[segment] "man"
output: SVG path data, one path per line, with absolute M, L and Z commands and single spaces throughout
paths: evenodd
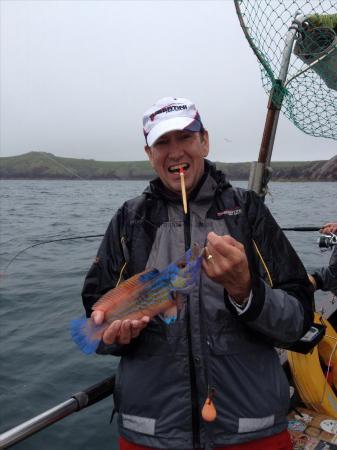
M 121 356 L 114 395 L 115 409 L 119 414 L 120 446 L 121 450 L 152 448 L 182 450 L 202 448 L 287 450 L 292 448 L 286 428 L 289 397 L 288 383 L 273 345 L 286 346 L 298 340 L 312 324 L 312 290 L 304 268 L 292 247 L 261 200 L 252 192 L 233 188 L 222 173 L 205 159 L 209 151 L 209 138 L 195 105 L 187 99 L 170 97 L 159 100 L 144 114 L 143 121 L 147 155 L 158 176 L 140 196 L 125 203 L 112 219 L 99 250 L 97 257 L 87 276 L 83 291 L 83 300 L 88 316 L 92 314 L 97 325 L 104 320 L 104 312 L 92 312 L 91 307 L 103 293 L 115 286 L 120 279 L 125 279 L 147 268 L 162 269 L 180 256 L 195 242 L 206 249 L 199 286 L 189 293 L 176 321 L 168 325 L 163 316 L 113 322 L 105 332 L 97 353 Z M 181 169 L 184 173 L 189 209 L 185 215 L 182 203 Z M 214 406 L 212 421 L 204 420 L 202 412 L 205 402 Z
M 309 278 L 315 289 L 315 290 L 320 289 L 324 291 L 331 291 L 337 297 L 337 244 L 333 248 L 328 267 L 322 267 L 309 276 Z M 337 234 L 337 223 L 327 223 L 320 229 L 320 233 L 325 234 Z

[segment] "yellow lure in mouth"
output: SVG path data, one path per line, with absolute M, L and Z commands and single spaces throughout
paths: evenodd
M 180 167 L 179 171 L 180 175 L 181 187 L 182 197 L 184 214 L 187 214 L 188 210 L 187 209 L 187 202 L 186 191 L 184 175 L 184 171 L 183 167 Z

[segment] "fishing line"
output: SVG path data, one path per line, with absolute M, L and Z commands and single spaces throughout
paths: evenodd
M 318 405 L 319 408 L 322 404 L 323 403 L 327 385 L 328 385 L 328 379 L 329 373 L 332 367 L 331 368 L 331 364 L 332 358 L 336 350 L 337 345 L 337 341 L 334 345 L 333 350 L 331 351 L 327 367 L 325 377 L 325 381 L 324 388 L 321 400 L 319 404 Z M 327 335 L 325 336 L 336 340 L 336 338 L 332 336 Z
M 8 262 L 3 271 L 1 274 L 2 278 L 3 277 L 10 266 L 19 256 L 28 250 L 35 247 L 46 244 L 51 243 L 70 240 L 83 239 L 95 238 L 105 236 L 102 234 L 98 234 L 96 235 L 92 235 L 78 236 L 63 238 L 53 239 L 39 242 L 26 247 L 15 254 L 13 258 Z
M 6 273 L 11 264 L 22 254 L 28 250 L 35 247 L 42 245 L 63 241 L 85 239 L 96 238 L 100 237 L 104 237 L 104 234 L 98 234 L 94 235 L 75 236 L 64 238 L 52 239 L 41 241 L 34 244 L 28 246 L 16 253 L 12 259 L 8 262 L 4 269 L 0 274 L 2 278 Z M 295 227 L 291 228 L 281 228 L 282 230 L 289 231 L 319 231 L 321 227 Z M 154 223 L 148 220 L 143 217 L 137 212 L 133 211 L 139 219 L 141 218 L 147 223 L 156 229 L 159 228 Z M 125 205 L 124 207 L 128 210 L 131 210 Z
M 15 254 L 6 265 L 4 269 L 0 274 L 0 278 L 4 276 L 12 263 L 22 254 L 28 250 L 35 247 L 46 244 L 63 241 L 81 239 L 87 239 L 92 238 L 103 237 L 105 234 L 98 234 L 94 235 L 87 235 L 83 236 L 83 235 L 64 238 L 52 239 L 44 240 L 28 246 L 24 248 Z M 60 162 L 56 160 L 47 154 L 42 152 L 37 152 L 43 157 L 50 160 L 57 165 L 63 168 L 70 173 L 75 176 L 79 179 L 83 181 L 91 181 L 84 178 L 77 174 L 74 170 L 70 169 Z M 156 225 L 147 219 L 143 218 L 143 220 L 152 226 L 156 229 L 159 229 Z M 140 214 L 136 212 L 136 217 L 142 218 Z M 126 210 L 130 210 L 126 205 L 125 206 Z
M 45 153 L 41 152 L 37 152 L 37 153 L 46 158 L 52 161 L 57 165 L 58 165 L 63 168 L 67 171 L 81 180 L 85 181 L 89 181 L 83 178 L 79 175 L 74 170 L 70 169 L 60 162 L 54 159 L 49 155 Z
M 328 379 L 329 373 L 332 367 L 331 361 L 332 363 L 332 358 L 336 350 L 337 346 L 337 339 L 333 336 L 327 335 L 326 333 L 326 337 L 328 337 L 331 339 L 336 340 L 336 341 L 330 355 L 329 359 L 325 376 L 325 379 L 323 391 L 322 395 L 321 400 L 316 406 L 320 407 L 323 403 L 327 387 L 328 383 Z
M 56 242 L 73 240 L 86 239 L 104 237 L 104 234 L 96 234 L 92 235 L 84 235 L 74 236 L 63 238 L 52 239 L 44 240 L 28 246 L 16 253 L 6 265 L 4 269 L 0 274 L 0 277 L 4 277 L 7 271 L 10 266 L 19 256 L 25 252 L 30 249 L 38 246 Z M 142 219 L 148 224 L 153 227 L 157 230 L 159 227 L 149 220 L 141 216 L 142 215 L 134 210 L 133 211 L 137 217 Z M 127 211 L 132 211 L 128 206 L 124 205 Z
M 35 247 L 42 245 L 63 241 L 94 238 L 103 237 L 105 234 L 95 234 L 97 235 L 74 236 L 72 237 L 44 240 L 28 246 L 16 253 L 12 259 L 7 263 L 3 271 L 0 275 L 3 277 L 13 262 L 22 254 L 28 250 Z M 77 174 L 74 170 L 70 169 L 60 162 L 56 160 L 47 154 L 42 152 L 37 152 L 43 157 L 50 160 L 55 164 L 63 168 L 70 173 L 78 178 L 83 181 L 91 181 L 84 178 Z M 290 228 L 282 228 L 282 230 L 287 231 L 319 231 L 321 227 L 294 227 Z M 143 217 L 137 212 L 134 211 L 137 217 L 141 218 L 147 223 L 156 229 L 159 228 L 154 223 L 148 220 Z M 183 208 L 186 215 L 187 208 L 186 193 L 182 187 L 183 203 Z M 124 205 L 124 206 L 128 211 L 131 209 Z M 185 193 L 185 199 L 183 198 Z

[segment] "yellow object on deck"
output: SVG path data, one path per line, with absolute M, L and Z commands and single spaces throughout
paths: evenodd
M 288 360 L 296 388 L 302 400 L 306 406 L 316 411 L 326 414 L 337 419 L 337 398 L 335 393 L 328 381 L 328 373 L 324 374 L 321 366 L 320 357 L 327 366 L 332 372 L 332 378 L 336 389 L 337 387 L 337 356 L 336 352 L 337 346 L 337 333 L 328 321 L 316 312 L 315 317 L 315 323 L 322 323 L 326 328 L 325 336 L 319 344 L 315 346 L 312 352 L 307 354 L 301 354 L 288 351 Z

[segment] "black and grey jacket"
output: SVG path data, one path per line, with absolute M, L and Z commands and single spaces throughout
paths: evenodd
M 330 291 L 337 296 L 337 246 L 334 246 L 330 259 L 328 267 L 323 267 L 314 272 L 312 275 L 316 281 L 317 289 L 320 289 L 324 291 Z
M 112 219 L 99 250 L 97 258 L 86 278 L 82 295 L 87 314 L 91 315 L 91 307 L 100 296 L 115 285 L 122 270 L 124 279 L 151 266 L 161 269 L 181 255 L 195 241 L 204 246 L 208 232 L 213 231 L 220 235 L 229 234 L 244 244 L 248 258 L 253 284 L 253 299 L 247 311 L 240 315 L 230 302 L 226 291 L 202 273 L 199 286 L 192 291 L 187 299 L 184 312 L 175 323 L 168 325 L 159 317 L 155 317 L 139 336 L 128 345 L 100 345 L 98 352 L 121 356 L 114 395 L 116 409 L 119 414 L 119 432 L 128 440 L 145 446 L 169 449 L 209 448 L 229 444 L 244 442 L 278 433 L 285 430 L 290 388 L 273 346 L 287 346 L 300 338 L 311 324 L 313 299 L 306 272 L 297 255 L 263 203 L 253 192 L 232 188 L 222 173 L 206 161 L 206 172 L 189 201 L 189 214 L 184 216 L 180 200 L 168 193 L 159 180 L 155 180 L 142 195 L 125 203 Z M 210 390 L 213 391 L 217 417 L 213 423 L 207 423 L 202 420 L 200 411 Z M 266 270 L 257 255 L 257 248 L 264 261 L 270 275 L 269 284 Z

